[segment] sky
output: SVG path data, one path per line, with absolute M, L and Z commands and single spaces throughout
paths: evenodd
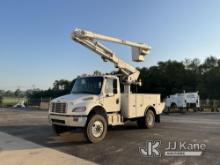
M 71 80 L 77 76 L 86 73 L 92 73 L 96 70 L 107 72 L 114 70 L 114 66 L 110 63 L 105 63 L 95 54 L 81 45 L 72 41 L 70 36 L 73 30 L 78 27 L 99 33 L 132 41 L 148 43 L 152 48 L 151 53 L 146 57 L 144 62 L 140 63 L 131 62 L 131 51 L 129 47 L 106 43 L 115 52 L 125 61 L 137 67 L 148 67 L 157 64 L 158 61 L 175 60 L 181 61 L 187 58 L 198 58 L 202 60 L 211 55 L 220 58 L 220 0 L 184 0 L 180 1 L 174 0 L 108 0 L 68 0 L 64 1 L 58 0 L 0 0 L 0 89 L 7 90 L 14 90 L 19 87 L 22 90 L 33 88 L 47 89 L 52 86 L 55 80 L 64 79 Z

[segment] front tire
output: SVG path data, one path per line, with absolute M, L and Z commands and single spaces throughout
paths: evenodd
M 143 118 L 138 119 L 137 122 L 139 128 L 145 128 L 149 129 L 154 127 L 155 123 L 155 115 L 153 111 L 152 110 L 148 110 L 146 114 Z
M 93 143 L 97 143 L 103 140 L 105 137 L 107 133 L 107 122 L 105 118 L 102 115 L 96 114 L 92 116 L 89 120 L 87 124 L 84 132 L 86 137 L 89 142 Z

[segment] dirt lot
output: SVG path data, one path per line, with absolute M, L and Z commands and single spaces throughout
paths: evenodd
M 36 110 L 22 110 L 0 109 L 0 131 L 7 133 L 14 136 L 19 137 L 44 146 L 88 160 L 101 164 L 171 164 L 179 165 L 184 164 L 220 164 L 220 159 L 219 155 L 220 149 L 220 113 L 193 113 L 179 114 L 161 115 L 161 124 L 157 124 L 155 128 L 148 130 L 138 129 L 135 123 L 131 122 L 122 127 L 110 128 L 107 137 L 103 142 L 96 144 L 90 144 L 86 142 L 80 130 L 65 133 L 58 137 L 53 132 L 48 122 L 46 111 Z M 206 149 L 201 156 L 195 157 L 188 156 L 188 157 L 165 157 L 162 152 L 168 145 L 170 140 L 172 142 L 176 141 L 180 142 L 181 141 L 189 143 L 203 143 L 207 145 Z M 146 146 L 146 140 L 155 140 L 161 140 L 161 147 L 160 149 L 162 156 L 158 158 L 151 158 L 143 157 L 139 152 L 139 147 Z

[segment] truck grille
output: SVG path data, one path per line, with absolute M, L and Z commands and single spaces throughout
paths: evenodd
M 66 103 L 52 103 L 52 112 L 59 113 L 66 113 Z

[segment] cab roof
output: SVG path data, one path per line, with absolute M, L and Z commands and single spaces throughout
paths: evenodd
M 107 75 L 109 74 L 105 74 L 101 75 L 82 75 L 77 78 L 91 77 L 98 77 L 111 78 L 119 78 L 115 75 L 109 75 L 111 74 Z

